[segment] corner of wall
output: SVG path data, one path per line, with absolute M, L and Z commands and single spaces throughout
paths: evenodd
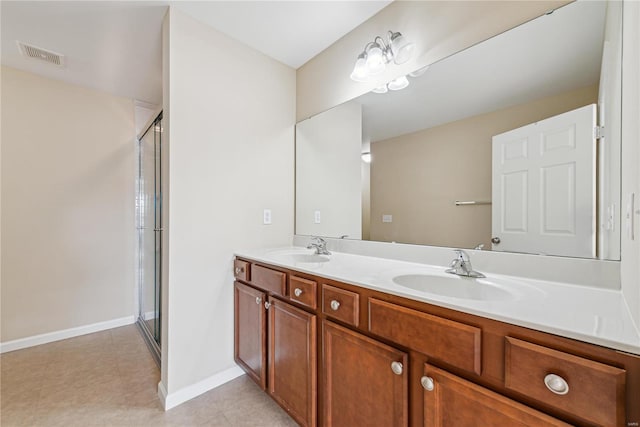
M 640 160 L 640 108 L 640 2 L 625 0 L 623 4 L 623 67 L 622 146 L 622 202 L 621 209 L 623 217 L 621 244 L 622 274 L 622 291 L 637 328 L 640 330 L 640 172 L 638 168 Z M 632 217 L 634 225 L 633 229 L 634 239 L 631 239 L 628 229 Z M 635 205 L 631 213 L 630 203 L 632 195 L 635 199 Z M 627 214 L 631 218 L 624 218 Z
M 169 6 L 163 19 L 162 28 L 162 85 L 163 99 L 162 103 L 163 113 L 164 139 L 165 151 L 167 151 L 171 140 L 170 99 L 170 24 L 173 8 Z M 168 285 L 169 271 L 169 238 L 168 233 L 164 233 L 166 237 L 163 242 L 162 264 L 161 297 L 161 313 L 163 313 L 161 321 L 161 343 L 167 343 L 169 334 L 169 289 Z M 164 185 L 162 202 L 164 208 L 162 229 L 168 227 L 169 213 L 169 181 L 168 177 L 169 169 L 169 156 L 165 155 L 163 158 L 162 170 L 165 175 L 162 177 Z M 165 397 L 168 385 L 168 363 L 169 357 L 167 345 L 161 345 L 161 381 L 158 389 L 162 385 Z M 164 406 L 164 398 L 161 398 Z
M 220 386 L 244 374 L 244 370 L 237 366 L 224 370 L 203 380 L 189 386 L 183 388 L 169 394 L 166 388 L 162 382 L 158 383 L 158 395 L 165 411 L 169 410 L 183 403 L 204 393 Z

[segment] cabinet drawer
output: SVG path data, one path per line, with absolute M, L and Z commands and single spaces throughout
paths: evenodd
M 252 264 L 251 269 L 251 281 L 253 285 L 272 293 L 284 296 L 286 295 L 286 274 L 282 272 L 263 267 L 258 265 Z
M 476 327 L 449 320 L 394 304 L 371 298 L 369 298 L 369 332 L 420 352 L 428 356 L 464 370 L 481 375 L 481 329 Z
M 507 388 L 554 407 L 561 411 L 602 426 L 616 426 L 624 424 L 625 378 L 625 370 L 510 337 L 506 337 L 505 350 L 505 384 Z M 555 382 L 550 375 L 557 376 Z
M 234 260 L 234 277 L 239 280 L 246 281 L 250 280 L 249 279 L 249 263 L 245 261 L 237 260 L 238 259 Z
M 317 307 L 317 295 L 316 297 L 317 282 L 294 276 L 290 276 L 289 291 L 289 299 L 314 309 Z
M 325 284 L 322 284 L 322 312 L 326 315 L 357 327 L 359 323 L 359 294 Z
M 421 379 L 424 399 L 424 426 L 454 427 L 463 426 L 524 426 L 547 427 L 570 427 L 566 423 L 485 388 L 430 365 L 424 365 L 424 375 Z

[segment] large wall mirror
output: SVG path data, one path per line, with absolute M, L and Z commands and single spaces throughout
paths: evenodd
M 622 2 L 577 1 L 414 72 L 406 89 L 384 93 L 368 93 L 296 124 L 296 234 L 488 250 L 616 260 L 620 258 L 620 171 Z

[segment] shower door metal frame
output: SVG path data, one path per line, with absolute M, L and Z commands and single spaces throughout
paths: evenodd
M 138 217 L 137 221 L 138 237 L 138 311 L 137 324 L 157 364 L 160 365 L 161 355 L 161 338 L 162 300 L 161 295 L 163 238 L 162 196 L 163 192 L 162 185 L 162 120 L 163 116 L 161 111 L 148 127 L 137 139 L 138 147 L 138 164 L 137 201 Z M 149 229 L 143 225 L 142 217 L 145 213 L 141 211 L 140 200 L 144 193 L 143 164 L 143 140 L 149 131 L 154 133 L 154 165 L 153 169 L 154 191 L 153 203 L 154 215 L 153 233 L 154 247 L 154 311 L 158 314 L 154 319 L 154 327 L 156 334 L 150 330 L 145 318 L 143 289 L 144 277 L 144 240 L 145 230 Z

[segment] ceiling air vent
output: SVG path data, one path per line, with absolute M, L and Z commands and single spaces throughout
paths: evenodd
M 18 41 L 17 42 L 20 51 L 22 55 L 32 58 L 47 62 L 55 65 L 62 66 L 64 65 L 64 56 L 60 54 Z

